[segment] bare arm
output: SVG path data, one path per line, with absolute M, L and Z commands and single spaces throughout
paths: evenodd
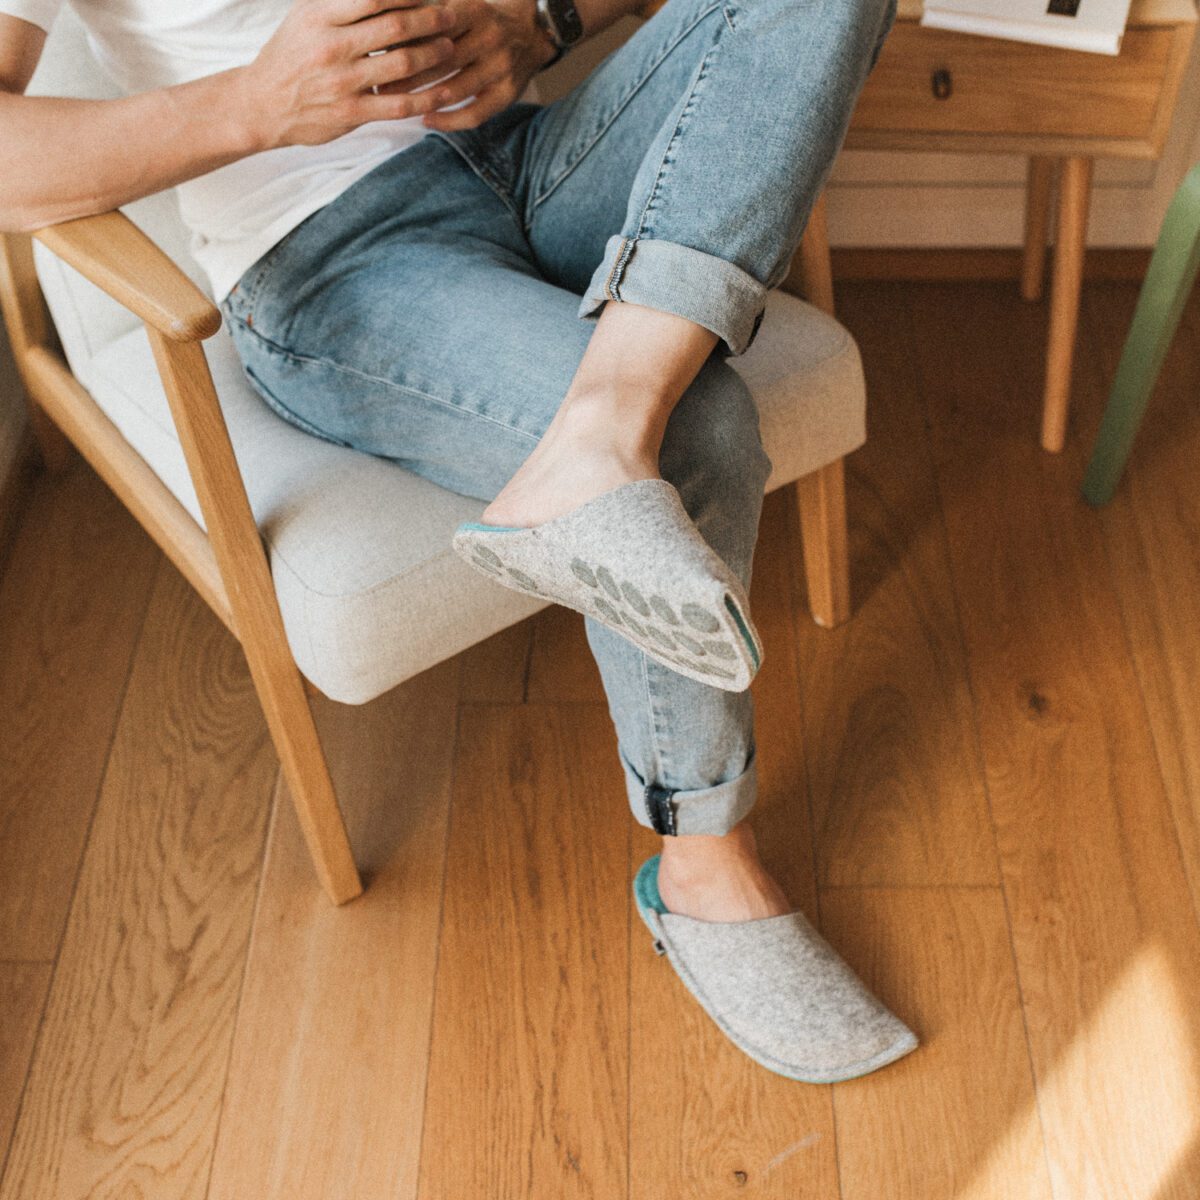
M 96 101 L 25 97 L 24 93 L 42 51 L 46 35 L 33 24 L 0 14 L 0 229 L 24 231 L 110 209 L 200 175 L 252 153 L 283 145 L 324 143 L 366 122 L 427 113 L 448 102 L 444 87 L 416 93 L 392 90 L 376 96 L 371 89 L 412 78 L 450 61 L 454 44 L 442 35 L 454 22 L 441 4 L 420 5 L 417 0 L 310 0 L 296 5 L 253 63 L 191 83 L 115 100 Z M 366 57 L 371 51 L 397 46 L 387 53 Z

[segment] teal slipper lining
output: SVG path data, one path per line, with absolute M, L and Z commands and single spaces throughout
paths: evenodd
M 756 671 L 761 666 L 760 657 L 758 651 L 740 610 L 728 594 L 725 598 L 725 604 L 727 609 L 733 617 L 752 657 Z
M 634 890 L 639 907 L 661 914 L 669 912 L 660 895 L 657 880 L 660 855 L 654 855 L 643 864 L 635 879 Z
M 506 527 L 474 522 L 463 522 L 458 527 L 458 531 L 490 532 L 494 533 L 513 532 L 522 531 L 525 527 Z

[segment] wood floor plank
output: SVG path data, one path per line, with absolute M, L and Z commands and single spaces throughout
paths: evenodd
M 1056 1200 L 1152 1196 L 1157 1200 L 1196 1200 L 1200 1182 L 1164 1183 L 1200 1128 L 1200 940 L 1175 831 L 1125 638 L 1098 522 L 1076 496 L 1084 464 L 1077 435 L 1060 457 L 1042 453 L 1034 436 L 1041 379 L 1036 353 L 1042 335 L 1040 319 L 1000 286 L 928 286 L 912 289 L 913 344 L 930 413 L 931 437 L 969 660 L 979 728 Z M 1074 380 L 1078 398 L 1104 385 L 1093 373 L 1095 351 L 1083 343 Z
M 447 662 L 363 707 L 347 707 L 322 699 L 313 706 L 367 891 L 352 903 L 335 909 L 320 892 L 285 788 L 281 784 L 232 1057 L 208 1200 L 363 1200 L 368 1197 L 409 1200 L 416 1192 L 455 722 L 458 663 Z
M 468 649 L 457 657 L 460 670 L 459 695 L 463 702 L 494 702 L 519 703 L 523 702 L 535 617 L 517 623 Z
M 0 959 L 48 960 L 57 954 L 75 879 L 159 555 L 152 543 L 87 466 L 77 460 L 63 476 L 40 476 L 0 578 Z
M 1110 565 L 1167 792 L 1178 829 L 1194 902 L 1200 912 L 1200 691 L 1200 488 L 1196 474 L 1200 455 L 1200 358 L 1194 350 L 1200 343 L 1200 293 L 1189 306 L 1164 367 L 1122 486 L 1100 517 Z M 1083 317 L 1103 380 L 1113 378 L 1137 297 L 1137 287 L 1130 285 L 1088 288 Z M 1085 427 L 1089 447 L 1094 424 Z
M 817 629 L 800 604 L 796 608 L 820 884 L 995 884 L 998 878 L 963 648 L 959 632 L 936 486 L 930 469 L 920 394 L 897 286 L 847 286 L 839 295 L 839 316 L 860 343 L 867 377 L 870 439 L 849 459 L 848 479 L 854 618 L 834 631 Z
M 164 561 L 154 587 L 76 891 L 0 1195 L 5 1200 L 107 1200 L 118 1197 L 199 1200 L 204 1196 L 260 868 L 268 803 L 277 765 L 240 648 L 177 573 Z
M 0 962 L 0 1176 L 3 1170 L 53 970 L 53 964 L 44 962 Z
M 911 1055 L 875 1074 L 834 1086 L 841 1193 L 844 1200 L 1051 1200 L 1050 1186 L 1002 896 L 998 888 L 886 888 L 837 888 L 821 893 L 823 930 L 872 989 L 918 1032 L 922 1045 Z
M 664 959 L 655 956 L 641 919 L 633 912 L 631 973 L 630 1152 L 631 1200 L 656 1200 L 675 1196 L 698 1200 L 765 1198 L 796 1200 L 829 1200 L 837 1196 L 834 1126 L 830 1088 L 800 1085 L 765 1070 L 734 1047 L 695 1002 Z M 815 918 L 815 895 L 794 637 L 789 608 L 789 571 L 800 540 L 788 526 L 788 496 L 767 497 L 751 600 L 767 654 L 753 690 L 757 711 L 759 799 L 751 818 L 765 857 L 795 902 Z M 657 847 L 658 838 L 639 829 L 630 866 L 631 876 Z
M 532 619 L 533 637 L 527 693 L 529 702 L 604 702 L 604 693 L 600 675 L 588 646 L 583 616 L 560 606 L 552 606 Z
M 628 972 L 628 815 L 606 715 L 599 705 L 463 706 L 461 713 L 419 1192 L 423 1200 L 492 1200 L 499 1197 L 618 1200 L 626 1195 Z

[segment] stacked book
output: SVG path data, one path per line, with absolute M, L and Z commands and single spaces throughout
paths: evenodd
M 925 0 L 922 24 L 946 29 L 1113 55 L 1118 55 L 1131 0 Z

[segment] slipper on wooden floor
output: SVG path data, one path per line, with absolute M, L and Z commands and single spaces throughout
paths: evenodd
M 745 691 L 762 663 L 762 645 L 749 617 L 748 599 L 739 580 L 705 541 L 685 511 L 677 490 L 661 478 L 624 484 L 551 521 L 529 528 L 508 528 L 470 522 L 459 527 L 452 542 L 455 550 L 470 564 L 512 590 L 548 599 L 588 615 L 626 638 L 653 659 L 690 678 L 728 691 Z
M 800 912 L 741 922 L 707 922 L 670 912 L 662 901 L 657 882 L 659 859 L 657 854 L 642 865 L 633 885 L 638 911 L 654 938 L 657 952 L 666 955 L 682 981 L 728 1038 L 746 1054 L 773 1072 L 804 1082 L 831 1083 L 859 1077 L 896 1061 L 918 1047 L 916 1035 L 875 997 Z

